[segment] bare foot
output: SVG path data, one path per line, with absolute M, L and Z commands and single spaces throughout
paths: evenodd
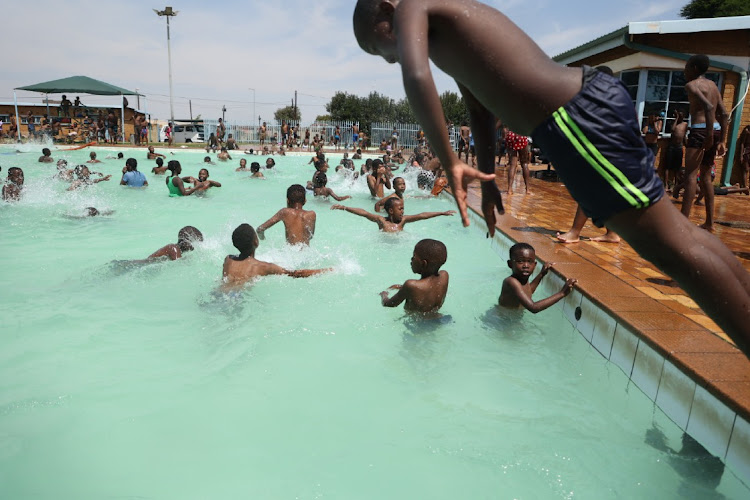
M 713 225 L 709 225 L 706 223 L 703 224 L 699 226 L 699 227 L 712 233 L 714 232 L 714 230 Z
M 580 242 L 579 235 L 573 232 L 574 231 L 570 231 L 566 233 L 559 233 L 558 231 L 556 238 L 559 242 L 567 244 L 570 243 L 575 243 Z
M 620 243 L 620 238 L 616 233 L 608 232 L 603 235 L 597 237 L 591 238 L 591 241 L 597 242 L 614 243 Z
M 507 194 L 509 195 L 513 195 L 514 194 L 512 190 L 508 190 Z
M 694 203 L 695 206 L 703 206 L 703 202 L 699 200 L 696 200 Z
M 528 190 L 526 190 L 526 195 L 532 195 L 533 193 Z

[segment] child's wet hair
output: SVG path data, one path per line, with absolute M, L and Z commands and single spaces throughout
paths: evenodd
M 327 176 L 324 172 L 319 172 L 314 176 L 313 180 L 313 184 L 315 188 L 318 188 L 325 187 L 327 183 Z
M 287 193 L 286 195 L 288 200 L 293 203 L 304 203 L 306 200 L 306 190 L 302 185 L 298 184 L 293 184 L 287 189 Z
M 178 235 L 178 246 L 184 251 L 193 249 L 192 242 L 197 241 L 203 241 L 203 235 L 198 229 L 193 226 L 185 226 L 179 230 Z
M 510 247 L 509 252 L 509 257 L 512 259 L 514 255 L 524 250 L 528 250 L 532 252 L 536 252 L 535 251 L 534 247 L 529 244 L 524 242 L 519 242 L 521 243 L 517 243 Z
M 211 160 L 210 156 L 206 156 L 205 158 L 204 156 L 204 162 L 211 162 Z
M 181 166 L 178 160 L 169 160 L 167 168 L 172 172 L 174 172 L 177 168 L 181 169 Z
M 163 166 L 163 159 L 161 157 L 157 157 L 156 159 L 156 163 L 159 167 Z
M 232 235 L 232 243 L 240 252 L 240 258 L 245 258 L 252 255 L 256 247 L 257 235 L 253 227 L 247 223 L 243 223 L 235 229 Z
M 96 216 L 100 214 L 100 213 L 96 208 L 92 207 L 88 207 L 85 209 L 87 216 Z
M 423 239 L 416 244 L 414 251 L 417 255 L 419 257 L 427 261 L 428 265 L 427 271 L 430 273 L 436 273 L 447 260 L 447 248 L 442 242 L 432 239 Z
M 130 168 L 135 169 L 137 168 L 137 160 L 134 158 L 128 158 L 126 161 L 126 166 Z
M 51 152 L 49 148 L 43 148 L 42 151 L 43 155 L 46 156 L 50 156 L 51 154 Z
M 124 154 L 122 152 L 118 152 L 117 157 L 119 159 L 120 159 L 124 158 Z
M 255 173 L 260 171 L 260 166 L 259 162 L 252 162 L 251 165 L 251 172 Z
M 386 212 L 389 212 L 395 203 L 397 203 L 401 202 L 400 198 L 395 197 L 391 197 L 386 200 L 384 204 L 384 208 Z

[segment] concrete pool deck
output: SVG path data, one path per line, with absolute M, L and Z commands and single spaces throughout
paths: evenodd
M 569 296 L 564 307 L 578 309 L 575 319 L 567 317 L 575 324 L 583 309 L 594 307 L 608 312 L 608 320 L 630 331 L 637 338 L 629 364 L 615 363 L 659 406 L 688 433 L 711 435 L 700 441 L 713 453 L 730 463 L 746 482 L 750 477 L 750 361 L 676 283 L 638 255 L 627 243 L 601 243 L 583 239 L 579 243 L 565 244 L 556 241 L 555 234 L 570 229 L 577 206 L 562 183 L 531 178 L 531 195 L 526 195 L 521 177 L 517 177 L 514 196 L 507 196 L 507 169 L 503 164 L 496 172 L 506 212 L 498 218 L 497 228 L 512 239 L 532 243 L 541 261 L 554 262 L 560 278 L 576 278 L 579 297 Z M 731 227 L 716 223 L 715 234 L 732 250 L 746 269 L 750 270 L 750 195 L 716 196 L 715 217 L 716 222 L 745 222 Z M 611 327 L 604 350 L 596 341 L 597 334 L 583 332 L 602 319 L 578 321 L 578 330 L 603 356 L 613 362 L 618 342 Z M 468 198 L 470 207 L 481 217 L 479 183 L 470 186 Z M 691 426 L 689 420 L 707 411 L 704 421 L 709 425 L 719 421 L 718 440 L 715 435 L 716 430 L 698 430 L 698 423 Z M 594 237 L 605 233 L 588 221 L 581 234 L 582 238 Z M 705 215 L 704 206 L 693 207 L 690 219 L 697 224 L 703 223 Z

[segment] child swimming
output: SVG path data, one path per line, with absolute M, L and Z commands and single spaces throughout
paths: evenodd
M 182 257 L 184 253 L 194 250 L 193 243 L 197 241 L 203 241 L 203 235 L 198 229 L 192 226 L 185 226 L 178 231 L 178 242 L 165 245 L 147 257 L 144 261 L 150 261 L 164 257 L 166 257 L 170 260 L 176 260 Z
M 499 306 L 510 309 L 524 308 L 535 314 L 550 307 L 569 294 L 577 280 L 568 278 L 560 291 L 549 297 L 536 302 L 531 298 L 542 280 L 553 266 L 553 263 L 546 263 L 538 275 L 530 283 L 529 280 L 536 267 L 536 257 L 534 248 L 526 243 L 518 243 L 510 247 L 508 265 L 512 271 L 511 275 L 503 281 L 501 292 L 498 301 Z
M 20 200 L 21 193 L 23 188 L 24 178 L 24 174 L 21 168 L 17 167 L 9 167 L 6 182 L 3 186 L 2 191 L 2 199 L 8 202 Z
M 272 217 L 258 227 L 257 232 L 259 239 L 263 240 L 265 231 L 280 221 L 284 223 L 286 239 L 289 244 L 309 244 L 314 235 L 316 220 L 316 212 L 309 210 L 304 210 L 303 207 L 306 202 L 306 190 L 301 184 L 295 184 L 288 187 L 286 195 L 287 207 L 281 209 Z
M 432 239 L 423 239 L 415 245 L 411 262 L 411 268 L 413 272 L 420 275 L 420 279 L 411 279 L 406 281 L 401 285 L 393 285 L 386 290 L 380 293 L 382 305 L 386 307 L 396 307 L 405 301 L 404 311 L 427 314 L 437 312 L 443 304 L 447 293 L 449 278 L 447 271 L 440 269 L 447 259 L 447 249 L 442 242 Z M 390 289 L 396 289 L 399 291 L 389 298 L 388 294 Z
M 332 269 L 312 269 L 288 270 L 272 263 L 261 261 L 255 258 L 255 252 L 259 244 L 258 236 L 250 224 L 243 223 L 235 229 L 232 235 L 233 246 L 241 253 L 237 256 L 229 255 L 225 258 L 223 268 L 223 278 L 224 284 L 222 288 L 226 291 L 240 286 L 257 277 L 272 275 L 285 275 L 297 278 L 303 278 L 330 271 Z
M 404 215 L 404 208 L 403 201 L 398 198 L 389 198 L 384 204 L 385 211 L 388 215 L 385 217 L 375 214 L 370 213 L 362 209 L 340 205 L 333 205 L 330 210 L 341 210 L 358 215 L 376 223 L 380 229 L 385 232 L 401 232 L 406 223 L 414 222 L 428 219 L 440 216 L 452 216 L 456 211 L 434 212 L 425 212 L 413 215 Z

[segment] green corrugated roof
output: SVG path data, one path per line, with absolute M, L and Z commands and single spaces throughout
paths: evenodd
M 628 33 L 628 25 L 612 32 L 599 37 L 591 41 L 579 46 L 557 55 L 552 58 L 553 60 L 558 61 L 561 59 L 565 58 L 586 50 L 607 41 L 622 37 Z

